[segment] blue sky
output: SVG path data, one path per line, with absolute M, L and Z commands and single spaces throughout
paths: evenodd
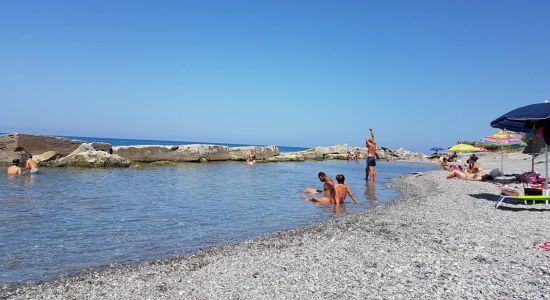
M 0 1 L 0 101 L 3 108 L 0 131 L 69 135 L 309 146 L 343 143 L 361 145 L 370 127 L 375 129 L 380 144 L 392 147 L 402 146 L 423 151 L 434 145 L 450 146 L 458 139 L 479 139 L 493 132 L 488 123 L 511 109 L 550 98 L 550 22 L 548 1 L 235 1 Z

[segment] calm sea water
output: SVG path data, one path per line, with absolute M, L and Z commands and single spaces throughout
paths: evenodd
M 188 163 L 175 166 L 141 169 L 108 169 L 42 168 L 39 174 L 14 178 L 4 175 L 0 177 L 0 282 L 25 282 L 51 279 L 111 263 L 124 263 L 158 259 L 191 252 L 200 248 L 235 242 L 333 217 L 337 215 L 360 211 L 391 200 L 399 194 L 386 186 L 389 179 L 412 172 L 432 170 L 432 166 L 413 164 L 380 162 L 378 168 L 378 182 L 373 186 L 363 181 L 365 162 L 328 161 L 324 162 L 293 162 L 249 165 L 233 162 L 205 163 Z M 322 187 L 315 174 L 324 170 L 331 178 L 340 173 L 346 175 L 348 184 L 361 201 L 361 205 L 353 205 L 350 200 L 342 212 L 334 212 L 332 207 L 319 205 L 299 199 L 305 187 Z M 5 167 L 1 171 L 5 175 Z
M 87 142 L 105 142 L 110 143 L 114 146 L 121 146 L 144 145 L 178 145 L 201 144 L 208 144 L 225 146 L 232 147 L 257 146 L 266 146 L 264 145 L 256 145 L 238 144 L 216 143 L 195 142 L 181 141 L 150 140 L 130 139 L 106 138 L 89 137 L 67 136 L 66 137 L 71 139 L 75 139 Z M 280 152 L 293 152 L 305 150 L 308 148 L 299 147 L 279 146 Z

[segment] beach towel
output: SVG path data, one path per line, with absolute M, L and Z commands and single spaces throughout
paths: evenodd
M 532 248 L 537 249 L 543 251 L 550 251 L 550 241 L 546 241 L 548 242 L 537 243 L 533 243 L 532 246 Z

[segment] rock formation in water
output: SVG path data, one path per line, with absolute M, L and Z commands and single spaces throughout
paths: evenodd
M 115 154 L 111 154 L 105 151 L 96 150 L 91 143 L 83 143 L 75 150 L 68 155 L 56 160 L 51 163 L 52 166 L 61 167 L 71 166 L 72 167 L 78 167 L 93 168 L 98 167 L 102 168 L 109 167 L 127 167 L 130 165 L 130 161 Z
M 251 152 L 255 153 L 258 162 L 277 162 L 315 160 L 347 159 L 349 152 L 357 154 L 361 160 L 367 158 L 367 149 L 363 147 L 351 147 L 345 144 L 326 147 L 319 147 L 291 153 L 280 153 L 278 146 L 273 145 L 262 147 L 253 146 L 243 147 L 230 147 L 218 145 L 197 144 L 191 145 L 175 145 L 171 146 L 149 145 L 123 146 L 114 147 L 110 144 L 101 142 L 87 143 L 81 141 L 55 137 L 21 134 L 6 134 L 0 136 L 0 162 L 8 163 L 17 158 L 24 161 L 29 153 L 33 155 L 35 160 L 44 166 L 54 166 L 63 167 L 67 166 L 82 167 L 127 167 L 132 163 L 160 163 L 226 161 L 244 161 Z M 381 146 L 377 151 L 377 159 L 384 159 L 412 160 L 421 161 L 426 159 L 425 155 L 400 148 L 394 151 Z

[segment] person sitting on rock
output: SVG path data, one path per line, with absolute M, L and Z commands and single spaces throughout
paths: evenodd
M 7 170 L 7 174 L 13 176 L 18 176 L 23 174 L 22 171 L 23 170 L 19 167 L 20 161 L 19 159 L 14 159 L 12 162 L 12 166 L 10 166 Z
M 38 171 L 38 163 L 32 159 L 32 154 L 29 154 L 29 156 L 26 161 L 25 168 L 31 174 L 37 173 Z

